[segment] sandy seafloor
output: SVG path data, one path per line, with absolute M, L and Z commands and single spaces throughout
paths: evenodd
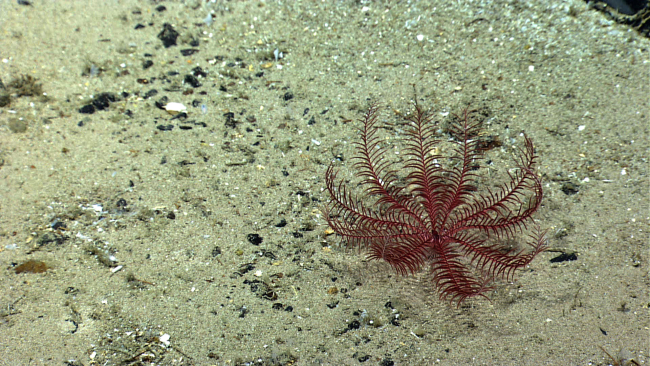
M 15 96 L 0 112 L 0 365 L 358 365 L 643 365 L 649 363 L 648 147 L 650 40 L 588 8 L 582 1 L 132 1 L 31 1 L 31 7 L 0 0 L 0 77 L 6 85 L 19 76 L 36 78 L 46 95 Z M 325 168 L 334 157 L 342 158 L 340 176 L 353 181 L 352 157 L 358 119 L 372 101 L 385 106 L 382 121 L 392 124 L 409 111 L 415 94 L 422 105 L 434 111 L 439 122 L 468 105 L 488 114 L 487 132 L 504 143 L 488 153 L 492 171 L 503 173 L 513 166 L 511 156 L 524 131 L 535 141 L 546 195 L 535 219 L 548 231 L 549 247 L 510 282 L 498 282 L 490 301 L 472 298 L 459 308 L 440 301 L 426 272 L 406 277 L 395 275 L 386 264 L 366 261 L 363 255 L 342 248 L 338 237 L 328 235 L 320 209 L 329 197 L 323 192 Z M 83 115 L 78 110 L 104 91 L 120 97 L 106 109 Z M 178 44 L 166 49 L 157 37 L 167 22 L 179 33 Z M 16 266 L 29 260 L 43 261 L 49 269 L 44 273 L 15 273 Z M 175 118 L 155 105 L 178 101 L 187 107 L 187 118 Z M 399 129 L 382 129 L 391 151 L 400 152 Z M 550 263 L 561 251 L 576 254 L 578 260 Z M 186 75 L 194 73 L 202 86 L 193 87 Z M 212 25 L 203 22 L 210 11 L 214 14 Z

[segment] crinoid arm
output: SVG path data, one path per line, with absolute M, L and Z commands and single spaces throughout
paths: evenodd
M 367 251 L 369 259 L 381 259 L 390 264 L 395 271 L 401 274 L 415 273 L 428 265 L 433 281 L 442 299 L 459 304 L 471 297 L 486 297 L 495 279 L 512 279 L 515 271 L 528 265 L 545 247 L 544 233 L 539 230 L 530 235 L 526 248 L 519 250 L 506 245 L 504 241 L 514 242 L 534 224 L 533 215 L 541 206 L 543 195 L 541 178 L 535 172 L 536 156 L 532 140 L 527 137 L 523 148 L 519 150 L 516 160 L 517 168 L 509 173 L 505 183 L 494 189 L 478 189 L 480 161 L 484 158 L 478 143 L 482 124 L 474 120 L 468 110 L 457 116 L 449 131 L 453 147 L 443 156 L 437 148 L 440 136 L 431 113 L 424 110 L 416 102 L 414 112 L 407 116 L 402 126 L 404 151 L 402 163 L 387 159 L 387 145 L 378 133 L 378 107 L 373 104 L 360 120 L 359 139 L 355 144 L 354 168 L 361 190 L 357 193 L 351 191 L 345 181 L 337 177 L 338 170 L 331 164 L 325 174 L 326 189 L 331 199 L 323 210 L 325 218 L 332 229 L 349 245 Z

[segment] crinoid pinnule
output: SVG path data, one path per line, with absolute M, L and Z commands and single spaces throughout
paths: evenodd
M 331 164 L 326 173 L 326 188 L 332 198 L 323 211 L 329 226 L 349 244 L 367 251 L 370 259 L 384 259 L 398 272 L 403 274 L 415 272 L 428 265 L 441 298 L 460 304 L 467 298 L 485 295 L 494 279 L 511 279 L 515 271 L 528 265 L 534 257 L 545 249 L 545 238 L 533 222 L 533 214 L 539 209 L 543 195 L 541 180 L 535 171 L 536 156 L 532 140 L 526 136 L 524 146 L 518 150 L 515 169 L 509 171 L 507 180 L 496 189 L 476 187 L 481 180 L 477 167 L 484 154 L 477 137 L 482 133 L 481 123 L 473 118 L 471 111 L 465 110 L 455 118 L 448 130 L 452 147 L 449 154 L 440 154 L 438 147 L 441 137 L 431 114 L 415 104 L 413 113 L 401 123 L 406 153 L 400 165 L 386 158 L 387 148 L 378 135 L 378 107 L 374 104 L 360 120 L 359 141 L 355 142 L 356 153 L 353 168 L 361 179 L 362 193 L 358 196 L 337 178 L 337 170 Z M 515 249 L 506 244 L 523 235 L 528 235 L 527 249 Z

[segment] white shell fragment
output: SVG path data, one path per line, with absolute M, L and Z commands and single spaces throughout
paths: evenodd
M 115 273 L 121 270 L 123 267 L 122 265 L 118 265 L 118 266 L 111 269 L 111 272 L 114 273 Z
M 160 342 L 161 342 L 167 346 L 171 345 L 170 344 L 169 339 L 170 339 L 170 335 L 166 333 L 159 337 Z
M 187 108 L 182 104 L 177 102 L 170 102 L 164 106 L 164 109 L 170 114 L 174 115 L 187 112 Z

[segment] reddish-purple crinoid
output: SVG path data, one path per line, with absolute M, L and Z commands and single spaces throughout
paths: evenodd
M 478 184 L 484 181 L 480 174 L 484 148 L 480 145 L 481 125 L 467 109 L 451 122 L 445 143 L 453 147 L 444 149 L 447 153 L 439 153 L 442 136 L 431 114 L 416 104 L 414 110 L 395 130 L 401 133 L 405 150 L 400 161 L 390 160 L 386 157 L 388 145 L 377 134 L 378 107 L 374 104 L 361 119 L 360 139 L 356 144 L 354 169 L 363 189 L 360 195 L 354 194 L 343 181 L 337 179 L 337 170 L 331 164 L 326 173 L 326 187 L 332 199 L 324 208 L 324 215 L 329 225 L 347 244 L 368 252 L 371 259 L 384 259 L 400 274 L 413 273 L 428 265 L 441 299 L 460 304 L 469 297 L 482 296 L 492 288 L 491 284 L 494 279 L 511 279 L 515 271 L 528 265 L 545 247 L 545 238 L 533 222 L 532 215 L 539 209 L 543 196 L 541 180 L 534 170 L 536 157 L 533 142 L 527 136 L 523 147 L 516 150 L 516 169 L 509 170 L 504 183 L 496 188 L 483 188 Z M 526 236 L 527 245 L 512 245 L 521 236 Z

